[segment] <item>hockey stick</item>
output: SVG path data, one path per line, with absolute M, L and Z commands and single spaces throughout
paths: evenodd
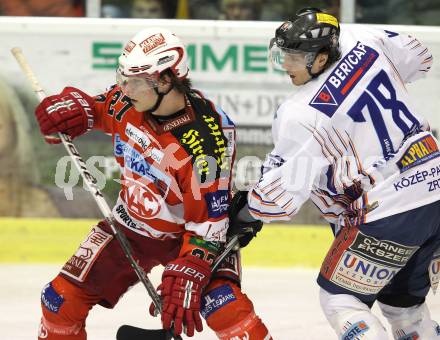
M 81 175 L 85 184 L 95 200 L 106 221 L 109 225 L 115 237 L 121 246 L 122 249 L 131 266 L 151 297 L 157 311 L 162 312 L 161 300 L 159 296 L 151 282 L 148 278 L 145 272 L 133 257 L 131 247 L 126 237 L 116 224 L 111 210 L 101 192 L 96 185 L 97 181 L 87 169 L 86 164 L 73 143 L 71 137 L 62 133 L 58 133 L 58 135 L 71 158 L 73 163 Z M 15 47 L 10 50 L 23 72 L 30 82 L 37 97 L 41 101 L 46 97 L 45 93 L 32 70 L 26 60 L 22 51 L 19 47 Z M 168 333 L 168 339 L 182 340 L 182 338 L 173 334 L 173 328 Z
M 123 325 L 119 327 L 117 332 L 116 339 L 119 340 L 169 340 L 168 336 L 164 330 L 157 330 L 145 329 L 129 325 Z M 239 246 L 238 236 L 234 236 L 226 245 L 223 251 L 216 259 L 211 268 L 214 273 L 218 267 L 229 254 Z

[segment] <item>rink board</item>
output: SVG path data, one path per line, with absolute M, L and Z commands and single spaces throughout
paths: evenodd
M 114 83 L 118 57 L 127 41 L 140 29 L 156 26 L 164 27 L 176 32 L 186 45 L 189 58 L 190 76 L 196 87 L 203 91 L 229 114 L 237 125 L 270 126 L 275 110 L 283 100 L 291 94 L 294 89 L 290 83 L 290 79 L 282 72 L 276 71 L 272 68 L 268 59 L 268 44 L 280 22 L 227 21 L 138 19 L 120 19 L 64 18 L 0 17 L 0 39 L 2 46 L 0 53 L 0 60 L 2 67 L 0 74 L 13 84 L 29 87 L 9 51 L 14 46 L 21 47 L 45 90 L 49 94 L 59 92 L 67 85 L 78 87 L 91 94 L 102 93 L 106 87 Z M 433 128 L 440 129 L 440 116 L 437 109 L 440 105 L 439 89 L 440 69 L 436 65 L 440 51 L 440 27 L 416 26 L 395 26 L 379 25 L 383 29 L 394 32 L 412 34 L 429 47 L 434 57 L 434 65 L 427 78 L 409 85 L 418 110 L 427 116 Z M 341 24 L 342 31 L 354 24 Z
M 0 218 L 0 263 L 61 263 L 67 260 L 87 234 L 89 230 L 97 221 L 93 220 L 58 219 L 36 219 L 24 218 L 20 219 L 6 218 Z M 243 250 L 242 258 L 245 265 L 269 267 L 288 267 L 293 266 L 318 267 L 323 259 L 332 239 L 330 228 L 314 226 L 270 225 L 265 226 L 258 236 L 248 247 Z

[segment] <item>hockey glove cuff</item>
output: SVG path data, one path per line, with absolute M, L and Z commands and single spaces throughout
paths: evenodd
M 200 315 L 201 295 L 203 290 L 209 282 L 211 275 L 211 270 L 208 262 L 193 256 L 189 255 L 182 258 L 178 258 L 168 263 L 165 268 L 162 277 L 161 294 L 163 305 L 162 318 L 162 322 L 164 329 L 170 329 L 174 321 L 174 330 L 175 334 L 181 334 L 185 326 L 187 336 L 193 336 L 196 329 L 200 333 L 203 329 L 202 321 Z

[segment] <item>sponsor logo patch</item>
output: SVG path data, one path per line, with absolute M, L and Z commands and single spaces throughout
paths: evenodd
M 406 246 L 387 240 L 380 240 L 362 233 L 356 228 L 343 228 L 337 236 L 326 257 L 321 268 L 320 272 L 326 279 L 339 286 L 354 292 L 365 295 L 377 294 L 397 273 L 409 260 L 419 247 L 412 247 Z
M 159 164 L 160 164 L 164 156 L 164 153 L 161 151 L 155 148 L 151 148 L 153 149 L 147 150 L 146 156 L 148 156 L 152 158 L 153 160 Z
M 416 340 L 421 339 L 418 333 L 416 332 L 412 332 L 412 333 L 404 335 L 404 336 L 398 338 L 398 340 Z
M 153 146 L 151 141 L 149 137 L 144 133 L 140 130 L 131 124 L 129 122 L 126 127 L 125 132 L 128 138 L 141 147 L 144 151 L 142 155 L 146 157 L 150 157 L 159 164 L 164 157 L 164 153 Z
M 133 41 L 130 41 L 125 45 L 124 50 L 127 51 L 129 53 L 131 52 L 136 45 Z
M 377 261 L 383 264 L 401 267 L 405 265 L 413 254 L 417 251 L 419 247 L 408 247 L 391 241 L 379 240 L 373 237 L 364 235 L 363 233 L 359 232 L 354 241 L 350 246 L 349 249 L 364 257 Z
M 279 29 L 284 32 L 290 29 L 292 26 L 293 25 L 292 22 L 288 21 L 286 21 L 286 23 L 285 21 Z
M 61 271 L 64 274 L 83 283 L 92 265 L 99 255 L 99 254 L 111 240 L 114 237 L 97 226 L 95 226 L 84 241 L 80 245 L 80 246 L 76 252 L 64 265 Z
M 151 144 L 151 140 L 140 130 L 134 126 L 130 123 L 127 123 L 125 130 L 125 134 L 126 134 L 128 138 L 140 146 L 143 150 L 147 149 L 150 144 Z
M 363 320 L 351 325 L 341 337 L 342 340 L 347 340 L 358 339 L 358 337 L 368 331 L 369 329 L 368 325 Z
M 208 211 L 208 217 L 213 218 L 217 218 L 222 216 L 227 213 L 229 206 L 229 194 L 228 190 L 220 190 L 210 193 L 206 193 L 204 197 L 207 205 Z
M 226 305 L 236 300 L 236 297 L 231 287 L 227 284 L 216 288 L 208 293 L 202 297 L 202 308 L 201 313 L 202 317 L 206 320 L 210 315 Z
M 64 302 L 64 298 L 56 292 L 51 283 L 49 283 L 42 289 L 41 300 L 42 304 L 44 305 L 46 309 L 54 313 L 58 313 L 61 307 Z
M 139 44 L 145 54 L 146 54 L 160 46 L 167 44 L 164 37 L 161 33 L 157 33 L 147 38 Z
M 233 252 L 222 261 L 217 270 L 215 274 L 220 277 L 225 277 L 231 280 L 240 284 L 241 280 L 241 258 L 239 252 Z
M 127 204 L 127 208 L 130 215 L 142 221 L 156 217 L 160 213 L 162 204 L 163 202 L 163 198 L 155 193 L 147 186 L 143 183 L 138 181 L 125 179 L 124 184 L 126 186 L 125 195 L 125 200 Z
M 234 153 L 235 147 L 235 131 L 236 130 L 232 129 L 227 128 L 229 129 L 224 129 L 224 134 L 227 140 L 227 148 L 225 154 L 227 157 L 231 157 Z M 230 165 L 229 163 L 229 167 L 230 169 Z
M 130 216 L 126 211 L 123 205 L 122 204 L 118 204 L 114 210 L 119 218 L 123 221 L 126 226 L 132 228 L 137 229 L 142 231 L 142 228 L 139 228 L 136 223 Z
M 440 249 L 439 248 L 434 254 L 429 266 L 429 274 L 431 287 L 434 294 L 436 293 L 440 279 Z
M 163 172 L 146 161 L 144 155 L 139 152 L 131 146 L 120 139 L 119 135 L 115 133 L 114 152 L 115 157 L 124 157 L 124 168 L 129 170 L 149 180 L 154 183 L 156 187 L 163 196 L 165 197 L 172 179 Z M 147 150 L 146 154 L 159 163 L 164 158 L 164 153 L 154 148 L 150 149 L 151 153 Z M 124 174 L 132 177 L 126 174 L 124 169 Z
M 189 244 L 202 248 L 208 251 L 209 252 L 217 254 L 219 251 L 220 246 L 219 243 L 210 241 L 207 241 L 198 237 L 190 237 L 189 242 Z
M 413 142 L 406 150 L 404 154 L 396 163 L 402 173 L 413 167 L 427 162 L 432 159 L 439 157 L 440 153 L 437 144 L 431 135 L 427 135 Z
M 167 57 L 160 58 L 157 63 L 158 66 L 164 64 L 173 60 L 174 60 L 174 56 L 165 56 Z
M 334 271 L 331 276 L 330 280 L 334 283 L 351 291 L 366 295 L 376 294 L 394 277 L 398 270 L 398 269 L 376 263 L 360 256 L 350 251 L 346 251 L 339 260 Z
M 162 131 L 166 132 L 174 129 L 186 124 L 190 123 L 192 120 L 192 118 L 190 114 L 185 113 L 185 114 L 182 115 L 172 120 L 170 120 L 166 122 L 161 125 L 162 129 Z
M 167 233 L 159 231 L 149 226 L 149 224 L 136 219 L 130 215 L 127 211 L 126 204 L 122 203 L 122 199 L 118 198 L 118 202 L 112 210 L 117 221 L 122 224 L 136 232 L 151 238 L 158 239 L 163 239 L 168 237 Z M 172 235 L 170 238 L 174 238 Z
M 189 121 L 187 125 L 175 128 L 171 131 L 174 136 L 180 143 L 182 147 L 192 158 L 193 169 L 197 179 L 201 183 L 210 182 L 222 177 L 229 175 L 229 160 L 227 157 L 228 140 L 223 131 L 220 119 L 224 118 L 211 110 L 213 108 L 206 102 L 198 100 L 196 97 L 190 97 L 198 102 L 196 106 L 201 105 L 206 106 L 206 114 L 203 114 L 200 119 Z M 229 137 L 233 142 L 234 136 L 233 131 L 229 131 Z M 232 147 L 228 152 L 233 152 Z M 191 116 L 195 116 L 192 112 Z
M 195 158 L 194 163 L 194 167 L 196 168 L 199 175 L 205 174 L 209 174 L 210 169 L 209 164 L 206 153 L 204 149 L 204 144 L 203 146 L 204 138 L 200 138 L 200 131 L 193 129 L 191 129 L 184 133 L 180 141 L 182 145 L 189 153 L 189 154 Z
M 202 115 L 202 116 L 210 131 L 210 135 L 215 139 L 216 148 L 214 150 L 214 154 L 213 154 L 220 169 L 225 169 L 227 165 L 225 161 L 226 149 L 228 146 L 228 141 L 225 137 L 220 127 L 220 124 L 216 122 L 215 118 L 206 115 Z
M 315 95 L 309 105 L 330 117 L 332 116 L 357 84 L 371 67 L 379 55 L 375 50 L 368 46 L 362 44 L 361 42 L 357 42 L 356 46 L 352 50 L 346 54 L 329 76 L 323 85 Z

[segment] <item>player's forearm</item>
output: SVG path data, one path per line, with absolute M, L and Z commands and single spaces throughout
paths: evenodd
M 298 211 L 299 207 L 295 202 L 294 196 L 281 188 L 276 188 L 270 193 L 261 191 L 259 188 L 255 188 L 249 193 L 248 200 L 248 206 L 249 212 L 254 218 L 262 221 L 265 223 L 269 223 L 273 221 L 290 220 Z

